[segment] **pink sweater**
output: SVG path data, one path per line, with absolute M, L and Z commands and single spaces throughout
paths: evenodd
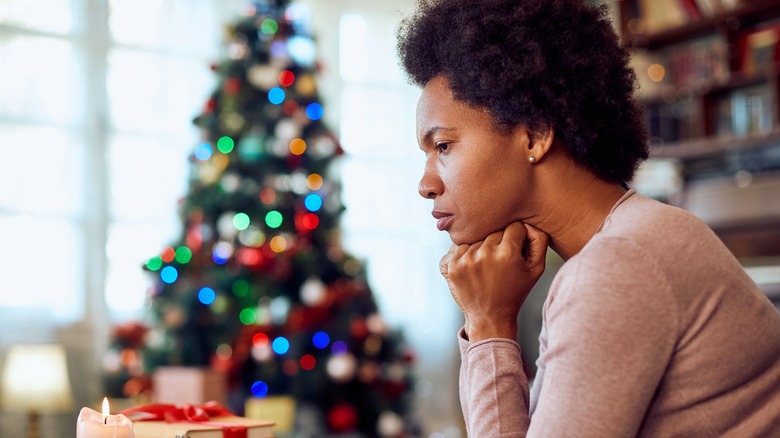
M 461 354 L 460 397 L 469 437 L 780 437 L 780 314 L 710 229 L 691 214 L 629 191 L 616 205 L 595 237 L 576 255 L 565 263 L 555 278 L 544 306 L 537 374 L 529 397 L 529 384 L 523 372 L 519 343 L 506 339 L 489 339 L 470 345 L 461 329 L 459 340 Z

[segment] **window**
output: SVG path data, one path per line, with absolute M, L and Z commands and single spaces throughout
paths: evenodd
M 2 0 L 0 7 L 0 136 L 3 158 L 0 162 L 0 268 L 0 321 L 10 316 L 60 324 L 87 318 L 88 301 L 95 313 L 107 308 L 115 318 L 136 317 L 142 309 L 147 286 L 141 265 L 179 232 L 176 203 L 186 190 L 188 170 L 187 157 L 199 136 L 191 121 L 216 83 L 208 64 L 218 60 L 223 24 L 235 18 L 244 2 L 233 0 Z

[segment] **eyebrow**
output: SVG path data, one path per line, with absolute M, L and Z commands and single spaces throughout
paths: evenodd
M 444 131 L 458 131 L 458 129 L 456 128 L 452 128 L 440 126 L 434 126 L 430 128 L 429 128 L 422 137 L 421 145 L 422 144 L 429 142 L 431 137 L 437 132 Z

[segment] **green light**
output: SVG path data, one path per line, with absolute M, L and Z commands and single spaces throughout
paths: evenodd
M 263 21 L 261 25 L 261 29 L 264 34 L 273 34 L 277 32 L 278 28 L 278 23 L 274 20 L 270 18 L 268 18 Z
M 242 324 L 246 325 L 250 325 L 255 323 L 256 319 L 256 310 L 252 308 L 245 308 L 239 313 L 239 318 Z
M 244 213 L 237 213 L 233 218 L 233 224 L 235 228 L 242 231 L 248 228 L 250 223 L 250 219 L 248 215 Z
M 227 136 L 222 136 L 217 142 L 217 147 L 219 151 L 226 154 L 230 153 L 233 149 L 235 144 L 233 139 Z
M 162 266 L 162 259 L 158 256 L 156 256 L 152 258 L 147 262 L 146 267 L 152 271 L 156 271 L 159 270 Z
M 184 246 L 179 246 L 175 251 L 175 259 L 178 263 L 183 264 L 188 263 L 192 258 L 192 251 L 188 247 Z
M 277 228 L 281 226 L 283 220 L 281 212 L 274 210 L 268 212 L 265 218 L 266 224 L 271 228 Z
M 244 297 L 248 295 L 250 288 L 249 283 L 244 280 L 236 280 L 232 286 L 232 290 L 233 294 L 237 297 Z

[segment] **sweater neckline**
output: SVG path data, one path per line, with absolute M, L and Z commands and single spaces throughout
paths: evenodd
M 633 188 L 629 188 L 626 192 L 613 206 L 610 211 L 599 226 L 596 233 L 599 233 L 617 208 L 627 199 L 637 192 Z

